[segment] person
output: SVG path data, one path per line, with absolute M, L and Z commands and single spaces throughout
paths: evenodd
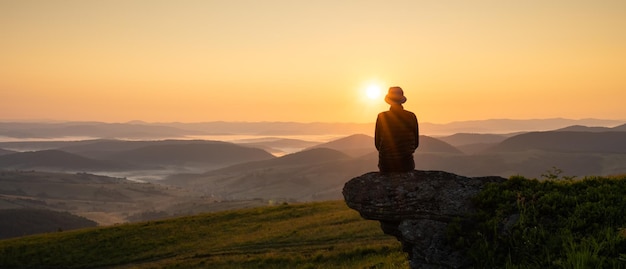
M 375 127 L 375 146 L 379 153 L 379 161 L 378 166 L 381 172 L 407 172 L 415 169 L 413 154 L 419 145 L 419 128 L 417 119 L 414 113 L 404 109 L 402 105 L 407 99 L 404 95 L 402 88 L 397 86 L 389 88 L 388 93 L 385 97 L 385 101 L 390 105 L 389 111 L 385 111 L 378 114 Z

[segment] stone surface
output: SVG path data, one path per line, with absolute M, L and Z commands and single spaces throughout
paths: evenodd
M 408 173 L 385 173 L 371 172 L 352 179 L 345 184 L 343 191 L 344 198 L 349 207 L 358 211 L 364 219 L 376 220 L 380 221 L 383 232 L 394 236 L 402 243 L 404 251 L 408 253 L 411 268 L 470 268 L 471 264 L 461 251 L 447 245 L 446 234 L 447 225 L 455 218 L 462 218 L 476 211 L 470 200 L 481 191 L 487 183 L 506 181 L 500 177 L 481 177 L 469 178 L 441 171 L 422 171 L 416 170 Z

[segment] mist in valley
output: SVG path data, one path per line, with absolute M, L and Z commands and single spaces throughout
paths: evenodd
M 0 135 L 12 137 L 0 142 L 0 210 L 27 210 L 34 209 L 69 213 L 101 225 L 141 221 L 231 209 L 296 202 L 340 200 L 342 187 L 351 178 L 376 170 L 378 158 L 369 124 L 238 123 L 172 124 L 162 126 L 134 122 L 126 129 L 120 124 L 89 123 L 91 128 L 84 128 L 85 123 L 27 124 L 1 123 Z M 416 170 L 441 170 L 465 176 L 496 176 L 509 177 L 515 175 L 541 179 L 548 171 L 562 171 L 563 176 L 578 178 L 626 173 L 626 127 L 623 123 L 595 120 L 590 123 L 605 123 L 588 127 L 570 119 L 551 125 L 554 129 L 523 131 L 533 121 L 519 121 L 517 129 L 507 125 L 498 129 L 514 132 L 473 133 L 483 125 L 496 129 L 492 122 L 456 123 L 441 127 L 430 136 L 427 123 L 415 156 Z M 107 136 L 100 137 L 85 130 L 97 130 Z M 71 137 L 71 130 L 83 130 Z M 445 129 L 460 131 L 442 134 Z M 330 128 L 331 133 L 323 133 L 324 128 Z M 135 134 L 133 139 L 127 138 L 131 132 Z M 72 139 L 78 137 L 90 139 Z

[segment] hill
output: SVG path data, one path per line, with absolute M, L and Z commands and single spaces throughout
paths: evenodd
M 475 154 L 480 153 L 489 148 L 503 141 L 512 135 L 484 134 L 468 133 L 458 133 L 453 135 L 441 137 L 436 137 L 439 139 L 455 147 L 461 151 L 467 154 Z
M 42 209 L 5 209 L 0 211 L 0 239 L 23 236 L 32 234 L 56 232 L 97 226 L 96 222 L 65 212 L 60 212 Z
M 56 123 L 16 122 L 0 122 L 0 136 L 19 138 L 48 138 L 71 137 L 111 138 L 150 138 L 181 137 L 187 135 L 196 135 L 203 134 L 203 132 L 183 129 L 170 126 L 154 125 L 131 123 L 114 123 L 92 122 L 60 122 Z
M 451 145 L 455 146 L 459 146 L 475 144 L 484 143 L 489 144 L 493 144 L 501 142 L 508 138 L 508 135 L 490 134 L 464 133 L 458 133 L 453 135 L 441 137 L 437 137 L 437 139 L 441 140 Z
M 489 152 L 516 152 L 530 150 L 544 150 L 558 152 L 577 152 L 600 153 L 626 153 L 626 132 L 572 132 L 552 131 L 550 132 L 534 132 L 518 135 L 507 139 L 490 149 Z
M 613 131 L 620 132 L 626 132 L 626 124 L 625 124 L 613 127 L 591 127 L 580 125 L 574 125 L 559 129 L 555 130 L 556 131 L 560 131 L 581 132 L 609 132 Z
M 356 157 L 376 151 L 374 144 L 374 137 L 362 134 L 355 134 L 346 137 L 334 140 L 329 142 L 316 145 L 310 148 L 327 148 L 337 150 L 345 153 L 353 157 Z
M 214 204 L 214 200 L 205 199 L 192 192 L 152 183 L 140 183 L 118 178 L 81 173 L 73 174 L 50 172 L 20 171 L 8 171 L 0 170 L 0 209 L 45 209 L 57 211 L 66 211 L 95 221 L 101 224 L 110 224 L 127 222 L 129 217 L 146 212 L 165 212 L 169 215 L 173 215 L 190 212 L 198 212 L 193 209 L 208 204 Z
M 8 150 L 7 150 L 0 148 L 0 155 L 5 155 L 9 154 L 16 153 L 16 151 Z
M 304 201 L 336 199 L 341 198 L 341 189 L 346 180 L 358 174 L 376 168 L 371 166 L 363 165 L 361 159 L 355 159 L 338 151 L 326 148 L 318 148 L 290 154 L 274 159 L 240 164 L 199 174 L 187 174 L 173 175 L 167 178 L 163 183 L 201 191 L 204 195 L 220 197 L 229 200 L 256 198 L 269 199 L 280 199 Z
M 116 123 L 92 122 L 58 122 L 54 123 L 36 122 L 0 122 L 0 137 L 6 137 L 26 139 L 38 138 L 42 139 L 76 137 L 81 137 L 81 140 L 105 138 L 112 139 L 158 139 L 191 137 L 231 134 L 263 136 L 310 135 L 349 135 L 357 133 L 371 133 L 374 129 L 374 123 L 322 123 L 318 122 L 308 123 L 286 122 L 228 122 L 218 121 L 212 122 L 182 123 L 178 122 L 170 123 L 154 123 L 138 122 Z M 549 119 L 516 120 L 506 119 L 496 119 L 452 122 L 443 124 L 420 122 L 420 129 L 424 135 L 435 136 L 450 135 L 456 133 L 486 133 L 501 134 L 532 131 L 547 131 L 574 125 L 597 126 L 614 126 L 624 124 L 624 122 L 616 120 L 584 119 L 577 120 L 557 118 Z
M 212 141 L 192 142 L 182 142 L 174 144 L 169 144 L 151 145 L 134 149 L 111 154 L 106 157 L 108 159 L 120 160 L 130 163 L 148 165 L 165 165 L 182 166 L 186 165 L 205 166 L 210 167 L 231 165 L 237 163 L 270 159 L 275 157 L 262 149 L 245 147 L 226 142 Z
M 281 156 L 287 154 L 293 153 L 312 146 L 319 144 L 319 142 L 308 141 L 299 139 L 294 139 L 274 137 L 263 137 L 259 138 L 247 139 L 242 139 L 233 141 L 233 143 L 244 146 L 253 147 L 259 148 L 269 152 L 276 156 Z
M 157 221 L 47 234 L 0 241 L 0 268 L 31 268 L 35 267 L 58 268 L 172 268 L 353 268 L 376 268 L 384 265 L 395 268 L 407 268 L 407 262 L 400 245 L 395 238 L 383 234 L 377 222 L 364 220 L 354 211 L 346 207 L 343 201 L 328 202 L 265 207 L 207 214 Z
M 287 204 L 205 214 L 163 220 L 61 232 L 4 240 L 0 240 L 0 268 L 261 268 L 408 268 L 406 257 L 399 242 L 392 236 L 384 235 L 377 221 L 364 221 L 356 211 L 347 208 L 344 201 L 328 201 L 316 203 Z M 445 242 L 466 250 L 477 268 L 544 268 L 553 266 L 571 268 L 623 268 L 626 251 L 626 219 L 623 213 L 626 176 L 605 178 L 595 177 L 574 181 L 557 178 L 543 181 L 514 177 L 501 184 L 490 184 L 474 198 L 479 214 L 470 215 L 471 221 L 454 220 L 447 230 L 448 238 L 432 238 L 427 234 L 416 234 L 427 241 L 455 239 Z M 412 225 L 430 225 L 427 221 Z
M 61 171 L 111 171 L 128 170 L 138 168 L 121 162 L 102 160 L 95 160 L 58 150 L 44 150 L 32 152 L 21 152 L 3 155 L 0 156 L 0 169 L 31 169 Z
M 375 152 L 377 152 L 374 143 L 374 137 L 362 134 L 356 134 L 329 142 L 317 145 L 311 148 L 328 148 L 340 151 L 350 155 L 356 157 Z M 445 142 L 438 139 L 422 135 L 420 137 L 420 144 L 416 152 L 426 152 L 449 153 L 461 154 L 459 150 Z

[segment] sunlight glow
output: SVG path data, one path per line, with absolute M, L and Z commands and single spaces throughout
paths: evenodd
M 381 94 L 381 87 L 377 85 L 371 85 L 367 87 L 366 92 L 366 96 L 370 99 L 375 100 L 373 99 L 378 99 Z

